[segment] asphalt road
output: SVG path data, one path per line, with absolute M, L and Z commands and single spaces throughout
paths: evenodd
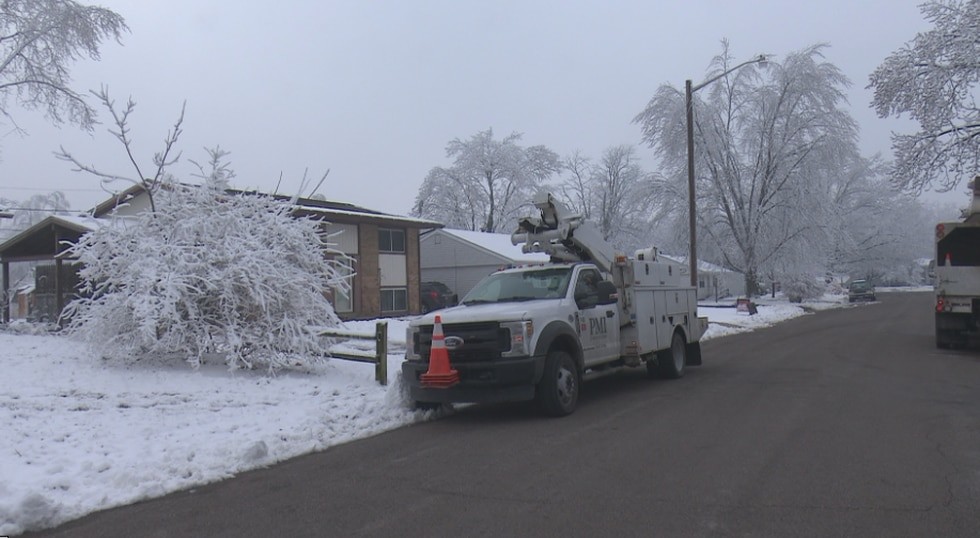
M 99 537 L 166 536 L 823 536 L 980 536 L 980 353 L 976 351 L 941 351 L 934 348 L 930 293 L 880 293 L 878 303 L 808 315 L 765 330 L 705 342 L 704 365 L 678 381 L 650 381 L 639 370 L 585 384 L 577 413 L 562 419 L 545 418 L 526 405 L 471 407 L 439 420 L 390 432 L 190 491 L 94 514 L 47 532 L 43 536 Z

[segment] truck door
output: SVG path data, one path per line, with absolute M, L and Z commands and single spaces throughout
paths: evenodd
M 618 307 L 617 303 L 600 296 L 598 284 L 602 279 L 597 269 L 585 268 L 579 272 L 574 289 L 576 303 L 578 307 L 577 324 L 580 342 L 583 348 L 584 362 L 585 366 L 606 361 L 618 357 L 620 353 Z

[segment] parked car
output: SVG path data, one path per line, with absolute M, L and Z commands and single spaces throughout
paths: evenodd
M 458 303 L 458 296 L 446 285 L 440 282 L 423 282 L 421 285 L 421 293 L 422 313 L 427 313 L 431 311 L 454 306 Z
M 861 300 L 876 301 L 875 288 L 870 282 L 863 280 L 855 280 L 850 283 L 848 290 L 848 296 L 849 302 L 853 302 Z

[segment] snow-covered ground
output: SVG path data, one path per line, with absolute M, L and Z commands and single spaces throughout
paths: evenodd
M 387 388 L 377 384 L 371 364 L 332 360 L 310 371 L 281 373 L 273 378 L 264 373 L 207 366 L 195 371 L 188 367 L 153 364 L 127 365 L 102 361 L 82 346 L 60 335 L 30 334 L 23 325 L 0 330 L 0 440 L 0 536 L 51 526 L 99 510 L 230 477 L 237 473 L 435 417 L 433 413 L 407 411 L 398 381 L 407 319 L 389 321 L 389 371 L 392 382 Z M 812 310 L 847 306 L 846 296 L 826 296 L 820 300 L 794 306 L 781 299 L 758 298 L 758 315 L 749 316 L 729 307 L 700 307 L 698 313 L 711 321 L 706 338 L 763 328 Z M 347 329 L 367 333 L 374 332 L 374 322 L 350 322 Z

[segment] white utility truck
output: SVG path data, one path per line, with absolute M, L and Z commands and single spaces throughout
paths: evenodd
M 968 344 L 971 337 L 980 332 L 980 176 L 973 179 L 973 198 L 970 208 L 964 212 L 964 219 L 960 222 L 944 222 L 936 225 L 935 306 L 935 327 L 936 345 L 940 348 L 960 347 Z
M 700 339 L 707 326 L 707 318 L 697 318 L 696 290 L 689 285 L 689 273 L 680 265 L 657 256 L 656 248 L 640 250 L 633 259 L 615 252 L 593 224 L 570 212 L 549 194 L 539 193 L 533 201 L 541 216 L 522 218 L 511 240 L 525 251 L 549 253 L 551 263 L 502 269 L 488 276 L 465 296 L 459 306 L 424 315 L 410 323 L 407 333 L 407 350 L 402 372 L 412 398 L 419 406 L 469 402 L 480 403 L 537 399 L 547 413 L 556 416 L 571 414 L 576 407 L 581 382 L 629 367 L 645 366 L 652 377 L 681 378 L 687 366 L 701 365 Z M 441 316 L 445 344 L 453 372 L 451 385 L 426 383 L 435 315 Z

